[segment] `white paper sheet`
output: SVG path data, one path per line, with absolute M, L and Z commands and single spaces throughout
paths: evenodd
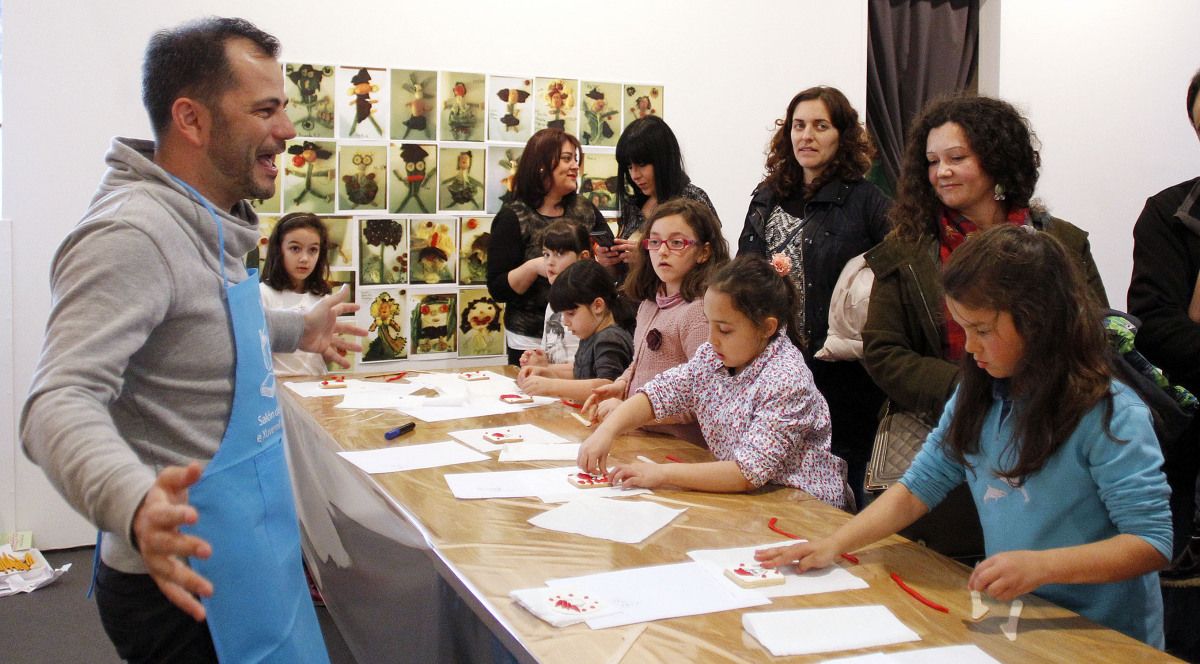
M 513 445 L 533 443 L 540 444 L 567 444 L 569 440 L 535 425 L 531 424 L 520 424 L 501 427 L 493 427 L 455 431 L 448 433 L 451 437 L 469 446 L 482 452 L 492 452 L 502 450 Z M 484 439 L 484 434 L 499 428 L 509 429 L 523 438 L 523 443 L 509 443 L 495 444 Z M 575 460 L 576 456 L 572 455 L 567 460 Z
M 556 627 L 562 627 L 582 622 L 590 618 L 613 614 L 619 611 L 619 607 L 606 597 L 587 593 L 568 588 L 539 587 L 512 591 L 509 595 L 521 606 L 539 618 Z
M 803 574 L 797 574 L 793 566 L 779 569 L 786 579 L 783 585 L 763 587 L 753 590 L 769 597 L 793 596 L 869 588 L 868 583 L 844 568 L 834 565 L 824 569 L 810 571 Z M 733 582 L 724 577 L 723 570 L 728 568 L 735 567 L 740 563 L 753 563 L 755 550 L 793 545 L 798 541 L 771 542 L 755 546 L 720 549 L 697 550 L 688 552 L 689 557 L 704 564 L 714 573 L 720 576 L 725 582 L 737 586 Z
M 562 502 L 582 497 L 626 497 L 651 493 L 644 489 L 624 489 L 617 487 L 580 489 L 570 484 L 567 477 L 580 471 L 572 465 L 554 468 L 513 471 L 500 471 L 476 473 L 448 473 L 444 477 L 453 494 L 460 499 L 535 497 L 546 502 Z
M 488 460 L 487 456 L 451 441 L 444 442 L 383 448 L 375 450 L 340 452 L 340 456 L 369 474 L 385 473 L 453 465 L 457 464 Z
M 576 461 L 581 443 L 550 444 L 538 443 L 513 443 L 503 445 L 498 460 L 502 462 L 537 461 Z
M 541 528 L 630 544 L 639 543 L 665 526 L 686 510 L 668 508 L 651 502 L 639 501 L 623 501 L 600 498 L 583 497 L 542 513 L 528 520 L 531 524 Z
M 608 597 L 622 609 L 616 614 L 588 619 L 586 624 L 593 629 L 600 629 L 669 618 L 703 614 L 763 605 L 770 601 L 760 594 L 719 584 L 713 576 L 697 562 L 682 563 L 636 568 L 549 581 L 547 585 L 553 588 L 573 588 L 579 591 Z
M 905 651 L 892 653 L 875 653 L 867 655 L 824 660 L 823 664 L 989 664 L 1001 664 L 975 645 L 958 645 Z
M 920 636 L 904 625 L 883 605 L 862 606 L 747 613 L 743 615 L 743 627 L 763 645 L 773 656 L 787 656 L 873 647 L 920 640 Z

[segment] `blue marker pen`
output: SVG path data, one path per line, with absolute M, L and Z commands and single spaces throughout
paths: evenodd
M 384 435 L 387 440 L 392 440 L 406 433 L 413 431 L 415 428 L 415 422 L 409 422 L 386 432 Z

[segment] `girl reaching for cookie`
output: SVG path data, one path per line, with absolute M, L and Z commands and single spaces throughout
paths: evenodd
M 966 482 L 980 515 L 987 558 L 975 568 L 967 587 L 1005 601 L 1030 592 L 1161 649 L 1163 609 L 1156 571 L 1170 559 L 1172 532 L 1163 462 L 1148 408 L 1131 388 L 1115 379 L 1100 317 L 1076 262 L 1052 235 L 1005 224 L 970 237 L 952 256 L 942 276 L 949 312 L 966 332 L 959 387 L 903 478 L 828 538 L 755 553 L 765 567 L 794 564 L 801 571 L 829 566 L 841 552 L 855 550 L 904 528 L 938 504 L 952 489 Z
M 800 489 L 837 508 L 852 505 L 844 462 L 831 453 L 829 416 L 826 403 L 815 387 L 801 353 L 795 317 L 800 301 L 788 275 L 789 263 L 781 254 L 773 263 L 758 254 L 743 254 L 715 274 L 702 300 L 710 337 L 688 362 L 659 374 L 621 404 L 583 444 L 577 461 L 583 470 L 599 474 L 608 470 L 608 454 L 616 436 L 653 419 L 688 412 L 693 413 L 716 461 L 701 463 L 654 464 L 641 462 L 616 464 L 609 473 L 612 480 L 624 486 L 652 488 L 664 485 L 715 492 L 744 492 L 771 482 Z

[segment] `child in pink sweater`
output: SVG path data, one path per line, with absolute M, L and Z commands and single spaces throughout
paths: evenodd
M 679 198 L 660 205 L 649 220 L 624 288 L 626 295 L 641 302 L 637 313 L 632 363 L 622 376 L 610 384 L 596 389 L 584 405 L 583 413 L 594 421 L 602 421 L 627 397 L 661 372 L 686 362 L 707 339 L 708 330 L 703 308 L 703 295 L 711 275 L 729 261 L 728 246 L 721 232 L 719 221 L 707 206 L 689 199 Z M 690 413 L 683 413 L 646 429 L 671 434 L 698 444 L 704 444 L 704 438 Z

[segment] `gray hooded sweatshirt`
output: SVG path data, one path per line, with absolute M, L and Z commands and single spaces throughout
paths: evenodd
M 133 515 L 162 467 L 212 459 L 219 445 L 231 410 L 234 385 L 234 345 L 218 262 L 222 260 L 231 285 L 249 278 L 242 260 L 259 239 L 257 217 L 244 200 L 231 212 L 217 211 L 224 229 L 224 254 L 219 248 L 215 222 L 207 210 L 152 160 L 154 145 L 149 141 L 115 138 L 106 157 L 108 169 L 85 216 L 58 248 L 51 267 L 52 304 L 42 351 L 21 417 L 20 434 L 24 451 L 74 508 L 104 531 L 100 555 L 110 567 L 128 573 L 146 572 L 131 539 Z M 304 326 L 300 313 L 267 311 L 274 351 L 289 352 L 296 349 Z

